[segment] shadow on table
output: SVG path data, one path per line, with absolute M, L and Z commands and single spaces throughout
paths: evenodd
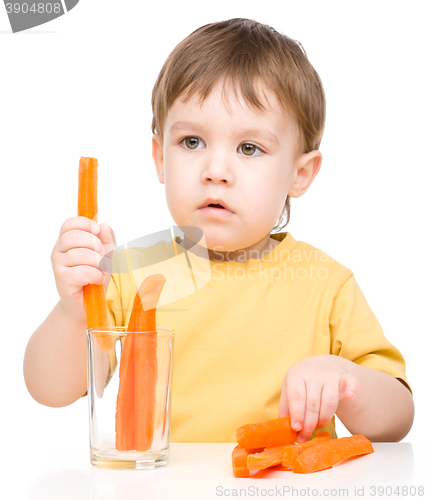
M 48 473 L 43 474 L 36 478 L 30 485 L 25 500 L 51 500 L 60 498 L 62 500 L 90 499 L 90 478 L 88 474 L 78 470 L 71 469 Z
M 66 470 L 40 475 L 30 486 L 26 496 L 26 500 L 120 500 L 142 499 L 147 500 L 165 500 L 169 498 L 168 473 L 167 469 L 157 470 L 105 470 L 91 466 L 89 473 L 76 470 Z
M 152 470 L 109 470 L 91 467 L 90 476 L 90 500 L 131 500 L 135 499 L 160 500 L 165 500 L 172 497 L 169 496 L 169 477 L 167 468 Z

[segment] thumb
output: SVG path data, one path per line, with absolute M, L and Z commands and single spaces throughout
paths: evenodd
M 349 373 L 345 373 L 340 379 L 339 384 L 339 401 L 346 399 L 351 400 L 355 398 L 358 391 L 359 385 L 358 379 L 353 375 Z
M 110 252 L 114 249 L 116 240 L 114 231 L 113 230 L 109 225 L 105 223 L 100 223 L 101 230 L 98 235 L 98 236 L 106 250 L 107 255 Z

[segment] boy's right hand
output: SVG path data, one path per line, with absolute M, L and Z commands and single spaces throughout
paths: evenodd
M 99 224 L 88 218 L 79 216 L 69 218 L 65 221 L 60 230 L 60 234 L 51 254 L 51 260 L 57 289 L 60 296 L 60 300 L 67 311 L 83 320 L 86 316 L 84 305 L 83 286 L 90 283 L 99 285 L 103 284 L 105 293 L 109 282 L 111 266 L 111 259 L 103 257 L 114 249 L 114 234 L 111 228 L 105 223 Z M 99 267 L 99 263 L 102 258 L 102 272 Z

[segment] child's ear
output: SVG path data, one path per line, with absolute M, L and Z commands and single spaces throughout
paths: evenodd
M 314 150 L 307 153 L 302 154 L 295 163 L 295 170 L 288 194 L 290 197 L 297 198 L 303 195 L 307 190 L 320 170 L 322 159 L 322 155 L 318 150 Z
M 153 158 L 156 168 L 158 178 L 160 183 L 164 184 L 164 166 L 163 145 L 159 135 L 155 133 L 152 138 L 152 154 Z

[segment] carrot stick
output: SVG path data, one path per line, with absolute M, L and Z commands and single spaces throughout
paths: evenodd
M 147 277 L 141 285 L 133 307 L 135 311 L 135 323 L 130 326 L 137 332 L 152 332 L 141 335 L 135 334 L 134 339 L 135 345 L 134 349 L 135 387 L 135 411 L 134 448 L 138 451 L 147 451 L 151 446 L 153 438 L 155 415 L 155 394 L 158 375 L 157 356 L 156 313 L 156 307 L 162 290 L 166 281 L 163 275 L 158 274 Z
M 157 378 L 157 363 L 156 308 L 159 297 L 166 281 L 162 274 L 148 276 L 141 285 L 135 297 L 124 343 L 120 367 L 120 376 L 119 389 L 117 397 L 116 424 L 116 449 L 120 451 L 129 450 L 146 451 L 151 447 L 153 438 L 155 410 L 155 394 Z M 152 332 L 141 334 L 137 332 Z
M 156 386 L 158 377 L 157 354 L 157 335 L 155 332 L 155 312 L 154 310 L 153 325 L 147 330 L 152 332 L 141 335 L 136 334 L 134 338 L 135 342 L 135 411 L 137 418 L 135 424 L 135 449 L 138 451 L 146 451 L 150 449 L 153 439 L 154 430 L 156 394 Z
M 355 456 L 373 453 L 374 450 L 370 441 L 362 435 L 356 435 L 348 437 L 344 437 L 337 439 L 332 439 L 321 442 L 307 449 L 297 457 L 293 465 L 293 472 L 298 473 L 311 473 L 329 468 L 345 459 Z
M 293 467 L 293 464 L 297 457 L 308 448 L 317 444 L 317 443 L 331 439 L 330 433 L 323 431 L 318 431 L 314 438 L 306 442 L 293 445 L 286 447 L 283 453 L 281 462 L 284 467 Z
M 276 465 L 281 464 L 283 455 L 286 448 L 292 446 L 290 443 L 285 445 L 279 445 L 274 447 L 266 448 L 262 452 L 254 454 L 249 454 L 247 458 L 247 470 L 259 470 L 268 468 Z
M 91 219 L 97 221 L 98 208 L 97 199 L 98 163 L 96 158 L 81 157 L 79 164 L 78 193 L 78 216 L 83 216 Z M 88 329 L 93 328 L 101 328 L 109 326 L 105 295 L 103 285 L 88 284 L 83 287 L 84 299 Z M 113 348 L 113 339 L 110 337 L 102 337 L 98 335 L 96 337 L 100 349 L 106 351 Z
M 134 350 L 133 333 L 128 333 L 125 338 L 121 358 L 119 374 L 119 389 L 117 397 L 116 418 L 115 422 L 116 438 L 116 449 L 120 451 L 134 449 L 133 440 L 133 432 L 135 424 L 134 399 L 135 384 L 134 375 Z
M 252 454 L 262 451 L 262 448 L 256 449 L 247 450 L 238 444 L 233 450 L 232 455 L 232 459 L 233 473 L 235 478 L 249 477 L 251 476 L 250 472 L 247 467 L 247 458 Z
M 267 448 L 260 453 L 248 455 L 247 462 L 247 466 L 248 470 L 259 470 L 271 467 L 276 465 L 281 464 L 285 467 L 292 467 L 292 464 L 295 459 L 300 454 L 307 448 L 325 440 L 330 439 L 330 433 L 328 432 L 319 431 L 314 438 L 304 443 L 298 444 L 292 444 L 280 445 L 275 447 Z
M 295 442 L 297 434 L 298 433 L 291 428 L 290 417 L 286 416 L 259 423 L 245 425 L 237 429 L 236 436 L 237 442 L 246 449 L 264 447 L 270 448 L 276 446 Z
M 248 455 L 246 450 L 242 446 L 238 445 L 232 450 L 232 459 L 233 473 L 234 477 L 239 478 L 246 477 L 250 477 L 250 472 L 247 468 L 247 457 Z

